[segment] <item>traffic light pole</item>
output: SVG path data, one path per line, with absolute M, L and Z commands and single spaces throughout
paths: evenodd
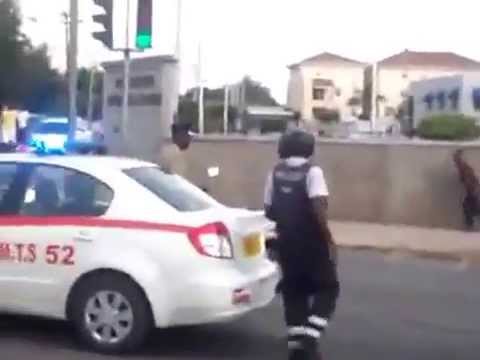
M 92 15 L 95 23 L 102 24 L 105 30 L 94 32 L 93 37 L 101 42 L 108 48 L 113 51 L 121 51 L 124 55 L 123 88 L 122 110 L 121 119 L 121 135 L 128 153 L 128 128 L 130 73 L 131 53 L 139 50 L 131 47 L 130 31 L 131 9 L 131 0 L 126 0 L 126 9 L 125 48 L 113 48 L 113 22 L 114 4 L 113 0 L 94 0 L 94 3 L 104 9 L 105 14 Z M 152 0 L 138 0 L 137 33 L 136 46 L 141 50 L 152 47 L 151 46 Z
M 87 118 L 88 122 L 89 129 L 93 128 L 92 127 L 93 118 L 94 96 L 94 90 L 97 67 L 95 66 L 90 70 L 88 96 Z
M 124 66 L 123 91 L 122 122 L 122 135 L 124 143 L 128 151 L 128 140 L 127 136 L 128 124 L 129 97 L 130 73 L 130 60 L 131 62 L 130 53 L 130 0 L 127 0 L 126 25 L 125 50 L 124 48 Z
M 69 142 L 75 141 L 75 137 L 77 125 L 77 82 L 78 74 L 77 63 L 78 41 L 78 0 L 70 0 L 70 39 L 68 49 L 69 49 L 68 64 L 69 86 Z
M 129 104 L 128 99 L 129 101 L 130 66 L 131 58 L 130 53 L 130 49 L 124 49 L 124 70 L 123 81 L 124 85 L 123 90 L 123 95 L 122 118 L 122 135 L 126 145 L 128 148 L 128 120 Z

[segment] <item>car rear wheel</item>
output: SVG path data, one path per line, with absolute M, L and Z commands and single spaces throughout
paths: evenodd
M 83 280 L 76 288 L 72 295 L 71 318 L 82 342 L 95 351 L 103 353 L 119 353 L 132 351 L 142 345 L 152 327 L 153 321 L 149 304 L 141 288 L 129 278 L 120 274 L 106 273 Z

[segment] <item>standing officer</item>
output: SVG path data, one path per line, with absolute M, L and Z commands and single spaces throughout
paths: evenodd
M 278 237 L 277 241 L 278 257 L 283 277 L 281 290 L 283 297 L 288 334 L 289 359 L 322 359 L 318 348 L 318 342 L 325 330 L 335 310 L 339 291 L 339 285 L 336 268 L 336 248 L 327 221 L 328 191 L 321 168 L 312 165 L 310 160 L 314 153 L 315 141 L 313 135 L 301 130 L 293 130 L 282 137 L 279 144 L 280 161 L 268 177 L 265 192 L 265 205 L 267 217 L 276 222 Z

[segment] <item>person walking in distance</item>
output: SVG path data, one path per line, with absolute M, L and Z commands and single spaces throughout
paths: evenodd
M 16 111 L 10 110 L 7 105 L 3 105 L 2 110 L 1 116 L 2 140 L 5 143 L 16 143 L 16 139 L 17 133 L 16 135 L 17 125 L 17 116 Z
M 456 166 L 462 183 L 465 189 L 465 197 L 463 201 L 463 212 L 465 225 L 468 231 L 473 231 L 475 224 L 475 217 L 480 215 L 480 182 L 473 169 L 465 160 L 463 157 L 464 153 L 463 150 L 457 150 L 454 155 L 454 161 Z
M 319 347 L 319 340 L 325 331 L 335 311 L 340 288 L 337 273 L 337 251 L 327 222 L 328 192 L 322 169 L 312 164 L 311 159 L 314 153 L 315 145 L 314 136 L 302 130 L 294 130 L 283 135 L 279 145 L 280 160 L 268 177 L 265 188 L 265 204 L 266 216 L 276 223 L 278 237 L 276 246 L 278 253 L 278 258 L 283 277 L 280 289 L 283 298 L 285 319 L 288 329 L 288 343 L 289 359 L 322 359 Z
M 162 146 L 160 151 L 159 164 L 166 173 L 176 174 L 186 178 L 188 169 L 187 167 L 186 152 L 190 147 L 192 139 L 192 135 L 190 131 L 190 124 L 174 123 L 171 128 L 172 136 L 172 143 Z

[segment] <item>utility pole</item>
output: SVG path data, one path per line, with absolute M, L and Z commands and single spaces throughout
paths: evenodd
M 372 78 L 371 105 L 370 124 L 370 128 L 372 133 L 374 132 L 376 128 L 377 108 L 377 75 L 378 67 L 376 62 L 374 62 L 372 66 Z
M 182 0 L 177 0 L 177 18 L 176 39 L 175 52 L 175 56 L 177 60 L 177 77 L 176 81 L 177 91 L 177 95 L 178 103 L 180 103 L 180 94 L 182 71 L 182 63 L 181 56 L 182 58 L 181 49 L 181 42 L 182 20 L 182 13 L 183 9 L 182 4 Z M 177 107 L 177 115 L 178 113 L 178 105 Z
M 77 125 L 77 83 L 78 73 L 77 64 L 78 42 L 78 0 L 70 0 L 70 36 L 68 50 L 68 65 L 69 87 L 69 142 L 75 141 L 75 137 Z
M 128 143 L 127 138 L 128 140 L 128 118 L 129 96 L 130 70 L 130 12 L 130 0 L 127 0 L 126 27 L 124 57 L 123 93 L 122 116 L 122 134 L 126 147 Z
M 229 105 L 229 86 L 227 83 L 224 88 L 224 108 L 223 121 L 223 125 L 224 135 L 227 135 L 228 133 L 228 125 Z
M 87 114 L 88 125 L 91 130 L 92 127 L 93 118 L 94 90 L 96 71 L 96 66 L 94 66 L 90 71 L 89 83 L 88 100 L 88 109 Z
M 201 43 L 199 43 L 198 56 L 198 77 L 199 87 L 198 110 L 198 124 L 200 136 L 204 134 L 204 91 L 203 76 L 202 71 L 203 73 L 202 65 L 203 67 L 202 60 L 202 48 Z
M 70 37 L 69 31 L 70 21 L 70 17 L 69 15 L 65 10 L 61 15 L 63 19 L 63 22 L 65 26 L 65 38 L 66 64 L 66 68 L 68 73 L 69 63 L 69 57 L 70 51 L 69 47 Z
M 183 12 L 182 4 L 182 0 L 177 0 L 177 20 L 176 45 L 175 54 L 178 61 L 180 62 L 181 54 L 181 41 L 182 21 L 182 10 Z

